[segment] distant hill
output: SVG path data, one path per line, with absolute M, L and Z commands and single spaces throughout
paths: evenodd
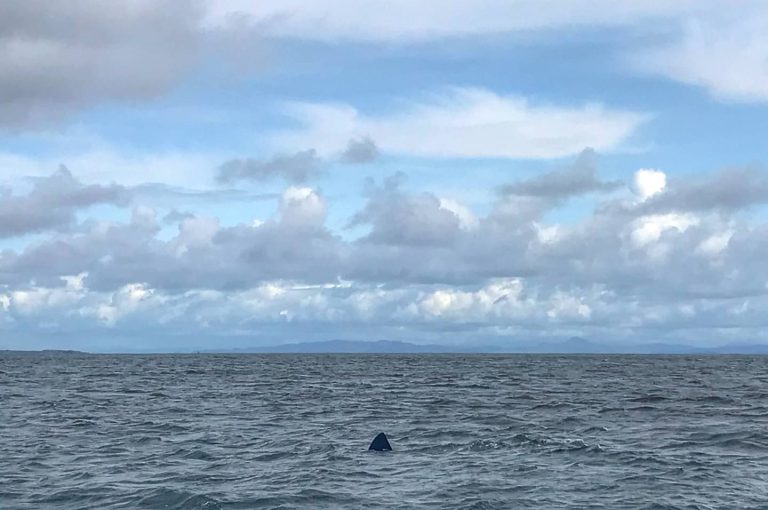
M 436 344 L 416 344 L 407 342 L 386 340 L 370 341 L 338 340 L 290 343 L 257 347 L 209 351 L 204 352 L 235 353 L 402 353 L 500 353 L 585 354 L 768 354 L 768 345 L 752 344 L 734 344 L 712 348 L 703 348 L 680 344 L 650 343 L 645 344 L 623 345 L 594 342 L 581 338 L 574 337 L 563 341 L 555 342 L 541 342 L 519 343 L 505 346 L 493 345 L 469 345 L 451 346 Z
M 46 354 L 58 356 L 65 355 L 83 355 L 88 353 L 82 351 L 72 350 L 47 349 L 39 350 L 14 350 L 0 349 L 0 354 L 13 355 Z
M 326 341 L 291 343 L 259 347 L 224 350 L 220 350 L 215 352 L 268 353 L 424 353 L 457 352 L 475 352 L 470 346 L 463 349 L 458 349 L 447 346 L 434 344 L 416 344 L 404 342 L 387 340 L 369 341 L 334 340 Z
M 750 354 L 755 355 L 768 354 L 768 345 L 744 343 L 732 344 L 711 348 L 698 347 L 682 344 L 657 343 L 619 344 L 592 341 L 577 337 L 563 340 L 545 342 L 537 341 L 509 343 L 504 345 L 494 344 L 472 344 L 458 345 L 418 344 L 400 341 L 384 340 L 371 341 L 339 340 L 288 343 L 284 344 L 242 348 L 214 349 L 195 351 L 201 353 L 307 353 L 371 353 L 394 354 L 461 353 L 475 353 L 566 354 Z M 37 355 L 62 356 L 87 355 L 87 352 L 71 350 L 58 350 L 48 349 L 40 351 L 0 350 L 0 355 Z M 141 354 L 141 351 L 118 350 L 117 352 Z M 174 352 L 192 352 L 188 349 L 184 351 L 178 350 Z M 164 351 L 155 351 L 156 355 Z

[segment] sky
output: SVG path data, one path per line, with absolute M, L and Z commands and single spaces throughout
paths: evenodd
M 464 0 L 111 0 L 0 2 L 0 348 L 111 351 L 226 349 L 304 341 L 381 339 L 466 346 L 543 342 L 578 337 L 619 345 L 656 342 L 714 346 L 736 343 L 768 344 L 768 143 L 768 5 L 764 1 Z

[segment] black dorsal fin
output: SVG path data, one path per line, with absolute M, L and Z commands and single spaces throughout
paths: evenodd
M 374 438 L 369 447 L 369 450 L 382 451 L 386 451 L 393 450 L 389 442 L 385 433 L 381 432 Z

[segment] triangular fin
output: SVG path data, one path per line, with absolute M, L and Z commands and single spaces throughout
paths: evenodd
M 388 451 L 392 450 L 392 448 L 385 433 L 381 432 L 374 438 L 369 447 L 369 450 L 382 451 Z

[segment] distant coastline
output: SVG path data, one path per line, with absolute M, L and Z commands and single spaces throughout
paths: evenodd
M 75 350 L 65 349 L 52 349 L 30 350 L 6 349 L 0 349 L 0 354 L 17 354 L 21 355 L 28 354 L 41 354 L 64 355 L 75 355 L 92 354 L 86 351 Z
M 208 349 L 191 349 L 171 351 L 145 351 L 133 350 L 93 351 L 52 349 L 36 350 L 8 350 L 0 349 L 0 354 L 15 354 L 19 355 L 42 354 L 61 356 L 96 354 L 279 354 L 538 354 L 568 355 L 583 354 L 602 355 L 600 354 L 676 355 L 761 355 L 768 354 L 768 345 L 744 343 L 705 348 L 681 344 L 654 343 L 619 345 L 608 343 L 591 341 L 580 338 L 572 338 L 562 341 L 519 343 L 504 345 L 461 345 L 419 344 L 401 341 L 383 340 L 372 341 L 338 340 L 303 342 L 236 348 Z

